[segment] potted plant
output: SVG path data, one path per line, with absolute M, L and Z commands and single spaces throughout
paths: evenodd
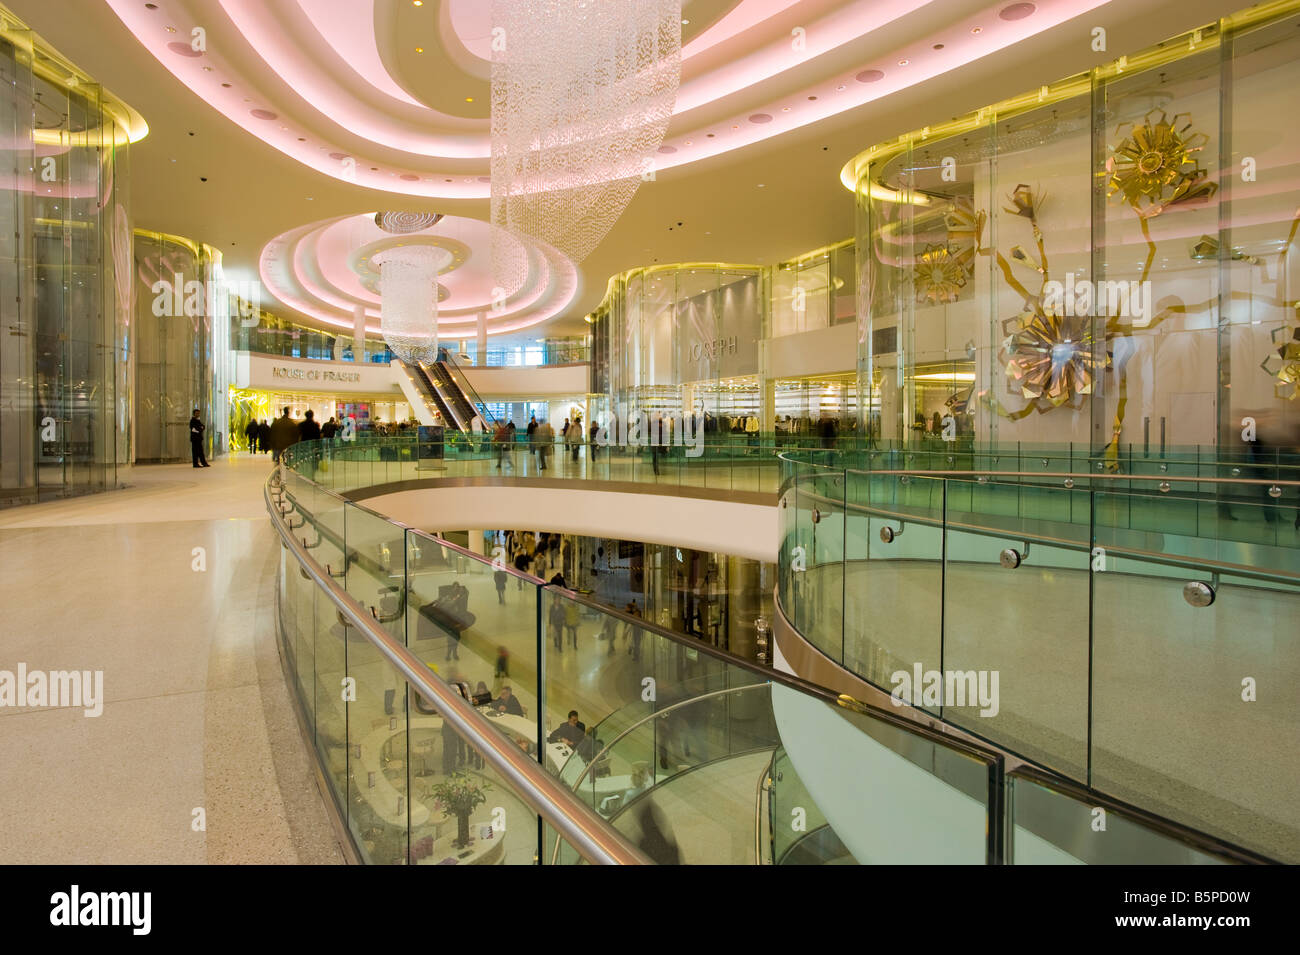
M 470 841 L 469 819 L 473 809 L 486 801 L 485 792 L 491 789 L 491 784 L 465 772 L 457 772 L 450 775 L 445 781 L 431 786 L 429 792 L 437 809 L 447 815 L 454 815 L 457 820 L 457 837 L 453 844 L 458 848 L 465 848 Z

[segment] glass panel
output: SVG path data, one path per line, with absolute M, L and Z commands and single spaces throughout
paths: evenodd
M 1077 779 L 1086 778 L 1089 657 L 1089 492 L 1029 485 L 1016 485 L 1020 517 L 1003 517 L 971 512 L 952 499 L 985 486 L 949 481 L 945 542 L 943 670 L 925 674 L 924 707 L 952 721 Z
M 942 659 L 943 527 L 945 481 L 938 479 L 852 471 L 847 473 L 847 556 L 844 587 L 845 632 L 844 666 L 873 683 L 892 692 L 895 672 L 913 673 L 918 664 L 923 671 L 937 669 Z
M 1300 861 L 1300 808 L 1288 795 L 1295 775 L 1300 705 L 1290 688 L 1300 679 L 1300 641 L 1293 625 L 1300 603 L 1300 586 L 1293 577 L 1270 578 L 1269 573 L 1295 574 L 1294 549 L 1213 541 L 1124 525 L 1131 514 L 1133 526 L 1147 523 L 1139 516 L 1150 504 L 1167 504 L 1166 495 L 1119 495 L 1100 492 L 1096 495 L 1096 547 L 1093 566 L 1093 714 L 1092 785 L 1121 799 L 1281 860 Z M 1235 502 L 1232 510 L 1244 521 L 1267 527 L 1263 512 L 1269 505 Z M 1218 573 L 1199 562 L 1203 558 L 1259 568 L 1248 574 Z M 1188 602 L 1195 600 L 1214 595 L 1208 607 Z
M 1038 783 L 1012 774 L 1007 779 L 1008 801 L 1011 832 L 1007 863 L 1019 865 L 1217 865 L 1223 861 L 1149 828 L 1115 810 L 1109 812 Z M 1104 818 L 1104 828 L 1097 821 Z
M 405 696 L 397 692 L 404 682 L 368 639 L 351 639 L 347 657 L 347 671 L 354 697 L 348 701 L 347 737 L 349 754 L 348 791 L 348 825 L 364 861 L 374 864 L 404 864 L 408 848 L 408 827 L 424 814 L 408 804 L 408 764 L 411 758 Z

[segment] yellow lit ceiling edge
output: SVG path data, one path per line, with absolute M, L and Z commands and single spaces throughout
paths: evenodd
M 841 170 L 841 183 L 851 192 L 856 192 L 871 163 L 899 154 L 914 144 L 966 133 L 1022 113 L 1088 93 L 1095 82 L 1164 65 L 1189 55 L 1218 47 L 1223 33 L 1242 29 L 1300 9 L 1300 0 L 1271 0 L 1178 36 L 1133 55 L 1125 56 L 1087 72 L 1077 74 L 1047 86 L 989 105 L 945 123 L 916 130 L 870 148 L 850 159 Z M 924 194 L 893 190 L 873 181 L 868 186 L 870 197 L 878 200 L 926 205 L 931 200 Z

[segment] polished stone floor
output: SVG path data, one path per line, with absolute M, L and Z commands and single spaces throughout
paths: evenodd
M 0 861 L 7 864 L 168 863 L 334 863 L 342 861 L 288 698 L 274 639 L 273 616 L 277 552 L 260 492 L 270 462 L 234 456 L 201 471 L 186 465 L 136 466 L 123 474 L 127 489 L 0 511 L 0 595 L 7 619 L 0 633 L 0 670 L 101 670 L 105 702 L 102 715 L 88 718 L 80 709 L 0 708 L 0 760 L 9 770 L 0 793 Z M 205 827 L 200 829 L 195 810 L 203 810 Z

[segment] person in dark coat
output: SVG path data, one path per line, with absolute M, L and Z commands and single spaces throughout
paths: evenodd
M 261 420 L 258 424 L 258 436 L 257 441 L 259 453 L 268 453 L 271 451 L 272 431 L 271 426 L 265 420 Z
M 290 408 L 284 407 L 282 417 L 278 418 L 270 428 L 271 434 L 271 445 L 274 463 L 278 464 L 284 451 L 299 440 L 299 425 L 290 418 Z
M 259 428 L 257 420 L 252 419 L 244 430 L 248 443 L 248 448 L 251 453 L 256 453 L 258 449 L 258 442 Z
M 312 411 L 308 409 L 305 413 L 304 420 L 298 424 L 299 440 L 305 441 L 310 440 L 315 440 L 321 438 L 321 429 L 319 424 L 314 421 L 314 416 Z
M 199 417 L 200 409 L 194 408 L 189 425 L 193 464 L 194 468 L 206 467 L 210 466 L 206 460 L 204 452 L 203 441 L 205 426 Z

